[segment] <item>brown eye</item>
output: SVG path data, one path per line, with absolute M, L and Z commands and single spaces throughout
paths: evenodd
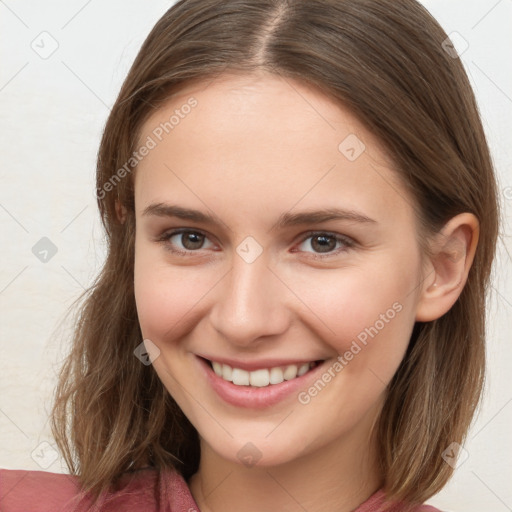
M 193 232 L 182 232 L 180 240 L 185 249 L 190 250 L 200 249 L 204 242 L 205 237 L 201 234 Z
M 319 252 L 328 252 L 335 249 L 337 242 L 335 238 L 331 236 L 320 235 L 312 237 L 311 242 L 311 247 Z
M 319 232 L 311 233 L 302 240 L 300 250 L 304 252 L 309 252 L 314 255 L 323 256 L 323 255 L 328 256 L 335 255 L 341 252 L 343 252 L 354 246 L 355 242 L 351 239 L 342 235 Z M 308 246 L 312 251 L 307 250 Z
M 205 242 L 209 239 L 202 233 L 197 231 L 181 229 L 183 230 L 177 230 L 163 234 L 159 239 L 159 241 L 164 242 L 167 248 L 173 252 L 180 253 L 184 253 L 197 251 L 201 249 L 205 249 Z

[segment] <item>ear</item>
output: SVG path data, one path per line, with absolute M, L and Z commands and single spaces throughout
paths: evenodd
M 420 294 L 416 312 L 416 321 L 425 322 L 431 321 L 441 317 L 451 308 L 460 295 L 465 285 L 474 258 L 479 236 L 479 221 L 473 214 L 463 213 L 452 218 L 435 237 L 431 247 L 431 252 L 425 272 L 425 277 Z
M 124 224 L 124 223 L 126 219 L 127 212 L 126 208 L 122 205 L 119 199 L 115 199 L 115 209 L 117 217 L 118 220 L 120 224 Z

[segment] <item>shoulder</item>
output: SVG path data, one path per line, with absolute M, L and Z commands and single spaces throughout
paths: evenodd
M 0 509 L 5 512 L 16 511 L 22 511 L 41 512 L 53 509 L 56 511 L 63 510 L 67 503 L 75 497 L 80 491 L 77 479 L 70 475 L 38 471 L 0 469 Z
M 84 512 L 90 509 L 92 502 L 91 497 L 82 493 L 77 476 L 39 471 L 0 469 L 0 511 L 8 512 Z M 163 510 L 162 506 L 171 505 L 171 511 L 184 510 L 198 508 L 183 477 L 175 471 L 166 469 L 159 471 L 153 468 L 147 468 L 123 474 L 107 493 L 101 496 L 94 508 L 95 511 L 108 512 L 112 511 L 121 512 Z

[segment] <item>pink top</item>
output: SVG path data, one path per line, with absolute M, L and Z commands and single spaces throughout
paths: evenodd
M 86 512 L 92 503 L 91 499 L 79 500 L 85 496 L 80 491 L 77 477 L 69 475 L 38 471 L 0 469 L 0 511 L 5 512 Z M 102 497 L 93 512 L 199 512 L 199 508 L 192 495 L 185 480 L 179 473 L 167 470 L 161 472 L 148 468 L 123 475 L 115 489 Z M 384 499 L 383 491 L 378 491 L 353 512 L 380 512 Z M 441 512 L 430 506 L 422 505 L 414 509 L 414 512 Z M 389 512 L 400 512 L 403 508 L 398 505 L 390 509 Z

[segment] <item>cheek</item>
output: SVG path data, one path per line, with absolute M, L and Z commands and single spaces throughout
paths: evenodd
M 143 336 L 156 341 L 162 341 L 171 337 L 176 340 L 194 326 L 201 311 L 202 299 L 215 284 L 216 278 L 207 273 L 195 272 L 189 269 L 185 271 L 183 267 L 172 266 L 151 254 L 144 248 L 136 249 L 134 272 L 134 290 L 138 317 Z
M 314 279 L 304 278 L 296 281 L 295 291 L 312 312 L 308 316 L 322 340 L 350 363 L 351 370 L 347 373 L 360 371 L 364 366 L 371 365 L 380 367 L 389 379 L 400 362 L 407 347 L 414 324 L 416 295 L 413 293 L 420 265 L 412 256 L 406 261 L 381 259 L 377 265 L 367 265 L 364 269 L 352 268 L 335 272 L 317 273 Z

